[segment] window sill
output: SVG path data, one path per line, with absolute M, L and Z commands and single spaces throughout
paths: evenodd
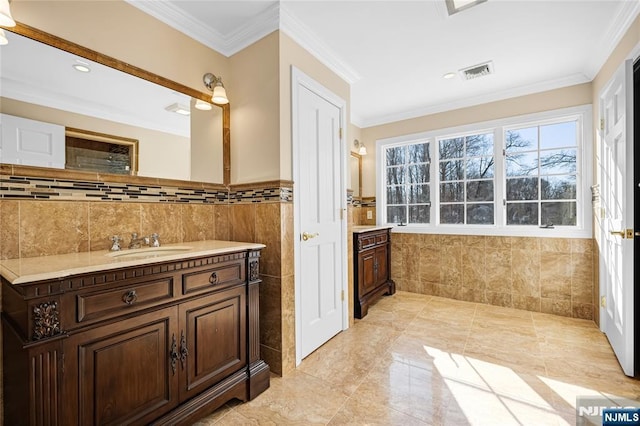
M 546 228 L 530 227 L 516 227 L 510 228 L 491 226 L 467 226 L 463 227 L 455 226 L 421 226 L 413 225 L 401 226 L 389 224 L 392 228 L 391 232 L 396 233 L 427 234 L 454 235 L 495 236 L 527 237 L 548 238 L 573 238 L 590 239 L 594 237 L 591 228 L 587 229 L 579 229 L 562 227 L 558 227 L 550 229 Z

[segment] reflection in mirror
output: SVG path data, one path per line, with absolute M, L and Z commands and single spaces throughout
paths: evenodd
M 225 127 L 223 107 L 215 105 L 207 111 L 194 108 L 196 101 L 209 100 L 211 95 L 194 90 L 26 26 L 21 24 L 15 29 L 28 37 L 8 32 L 9 44 L 1 48 L 0 112 L 6 115 L 27 118 L 34 122 L 84 130 L 88 133 L 104 134 L 116 139 L 138 141 L 137 173 L 132 166 L 129 174 L 148 177 L 215 183 L 226 183 L 225 157 L 223 137 Z M 23 161 L 19 153 L 17 160 L 1 157 L 2 162 L 55 168 L 52 163 L 38 157 L 35 162 Z M 50 138 L 46 132 L 46 138 L 39 133 L 27 142 L 36 147 L 43 141 L 62 143 L 64 153 L 65 138 Z M 72 53 L 53 47 L 53 45 L 70 49 Z M 77 164 L 65 167 L 78 169 Z M 44 39 L 42 43 L 30 38 Z
M 357 198 L 362 197 L 362 160 L 360 155 L 354 152 L 350 152 L 350 172 L 351 184 L 350 186 L 353 191 L 353 196 Z

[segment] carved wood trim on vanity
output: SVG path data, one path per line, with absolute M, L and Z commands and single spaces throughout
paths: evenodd
M 50 424 L 79 425 L 91 421 L 140 424 L 190 424 L 234 398 L 246 401 L 252 399 L 269 387 L 269 366 L 260 358 L 259 307 L 259 250 L 244 250 L 222 254 L 73 276 L 57 280 L 13 285 L 2 277 L 3 331 L 5 424 Z M 149 389 L 133 394 L 125 382 L 130 379 Z M 136 398 L 141 399 L 132 413 L 121 406 Z M 131 361 L 126 370 L 110 368 L 122 361 L 122 356 Z M 106 414 L 104 404 L 111 398 L 115 401 Z M 89 394 L 102 396 L 96 401 Z

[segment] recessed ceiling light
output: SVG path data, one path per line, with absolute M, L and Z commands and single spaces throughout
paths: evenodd
M 170 112 L 174 112 L 181 115 L 185 116 L 189 116 L 190 112 L 189 108 L 185 106 L 178 103 L 174 103 L 166 107 L 165 109 Z
M 209 103 L 199 99 L 197 99 L 195 103 L 195 108 L 199 110 L 207 111 L 212 109 L 212 105 Z
M 76 63 L 72 65 L 73 68 L 79 72 L 88 73 L 91 71 L 90 65 L 87 63 L 76 59 Z
M 452 72 L 449 72 L 443 75 L 444 80 L 445 79 L 451 79 L 455 77 L 456 77 L 456 73 Z

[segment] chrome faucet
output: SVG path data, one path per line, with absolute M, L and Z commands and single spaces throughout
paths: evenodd
M 143 244 L 152 247 L 160 247 L 159 235 L 156 233 L 151 234 L 151 236 L 138 237 L 138 235 L 135 231 L 131 236 L 131 240 L 129 245 L 129 249 L 133 249 L 140 248 Z
M 120 251 L 121 249 L 120 243 L 121 239 L 119 236 L 115 235 L 111 237 L 112 244 L 112 248 L 111 246 L 110 251 Z

